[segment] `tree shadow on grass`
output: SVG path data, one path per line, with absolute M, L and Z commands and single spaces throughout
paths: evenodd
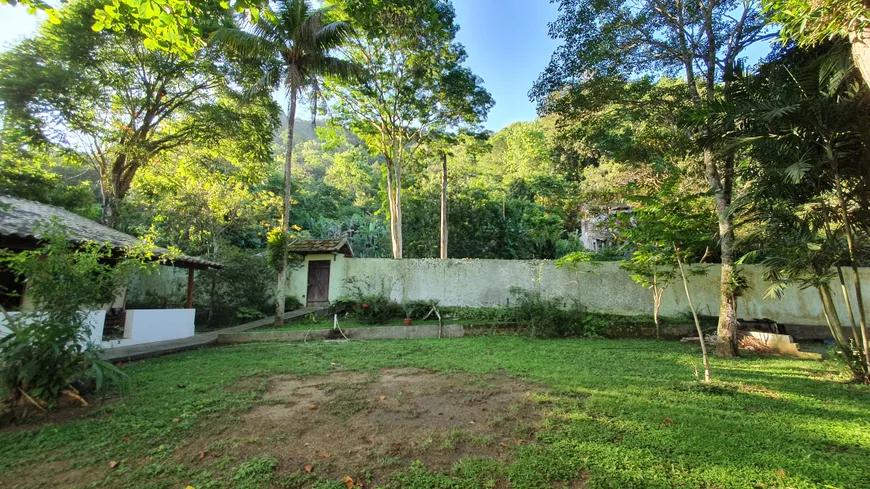
M 814 429 L 815 425 L 825 424 L 818 416 L 819 410 L 800 408 L 796 413 L 787 399 L 760 398 L 756 393 L 735 391 L 727 386 L 687 392 L 676 390 L 675 396 L 668 399 L 651 399 L 615 391 L 597 390 L 589 400 L 589 412 L 563 414 L 552 422 L 549 434 L 542 434 L 541 438 L 563 452 L 558 454 L 577 469 L 589 468 L 594 482 L 605 487 L 669 487 L 670 483 L 700 487 L 746 487 L 757 483 L 768 487 L 806 486 L 829 484 L 839 487 L 858 487 L 865 462 L 870 456 L 867 439 L 848 442 L 847 432 L 841 438 L 825 429 Z M 740 405 L 760 405 L 764 410 L 751 414 L 738 411 Z M 838 413 L 834 418 L 845 418 L 856 423 L 855 430 L 861 430 L 857 415 Z M 695 403 L 684 402 L 687 395 L 695 399 Z

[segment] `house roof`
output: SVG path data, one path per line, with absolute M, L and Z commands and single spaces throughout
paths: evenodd
M 40 224 L 55 219 L 61 224 L 66 227 L 72 242 L 91 241 L 108 245 L 116 249 L 123 249 L 140 245 L 144 242 L 132 236 L 105 226 L 61 208 L 37 202 L 4 195 L 0 195 L 0 240 L 7 245 L 14 240 L 30 247 L 35 247 L 42 238 L 39 228 Z M 210 268 L 222 268 L 220 264 L 199 258 L 178 254 L 169 264 L 176 267 L 201 269 Z M 170 252 L 166 248 L 154 247 L 152 251 L 157 259 Z
M 346 237 L 339 239 L 322 239 L 300 240 L 296 241 L 289 245 L 288 249 L 291 253 L 304 254 L 314 254 L 341 253 L 348 257 L 353 257 L 353 251 Z

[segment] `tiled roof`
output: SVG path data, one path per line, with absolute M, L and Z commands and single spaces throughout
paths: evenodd
M 324 254 L 336 252 L 341 253 L 349 257 L 353 257 L 353 251 L 346 237 L 340 239 L 323 239 L 299 240 L 289 245 L 288 249 L 291 253 L 306 254 Z
M 133 247 L 143 244 L 141 240 L 132 236 L 110 228 L 68 211 L 54 206 L 0 194 L 0 237 L 12 237 L 35 242 L 42 239 L 39 229 L 39 225 L 54 218 L 67 229 L 73 242 L 91 241 L 108 245 L 118 249 Z M 200 258 L 180 255 L 173 258 L 172 265 L 185 268 L 220 268 L 222 265 Z M 164 248 L 156 247 L 152 249 L 157 258 L 170 251 Z

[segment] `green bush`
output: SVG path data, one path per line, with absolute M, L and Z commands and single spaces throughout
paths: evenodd
M 211 269 L 197 272 L 194 302 L 198 315 L 204 318 L 199 321 L 215 327 L 231 322 L 246 321 L 274 313 L 275 273 L 269 266 L 266 257 L 251 250 L 244 250 L 232 247 L 224 247 L 215 261 L 223 265 L 223 269 Z M 288 296 L 287 305 L 293 304 Z
M 285 299 L 285 312 L 295 311 L 303 307 L 303 303 L 295 296 L 287 296 Z
M 386 284 L 382 282 L 377 293 L 372 293 L 371 290 L 378 290 L 378 288 L 367 282 L 360 283 L 355 279 L 349 279 L 346 283 L 351 292 L 349 296 L 339 298 L 330 305 L 330 314 L 344 314 L 349 315 L 363 323 L 372 325 L 385 323 L 392 319 L 405 317 L 402 306 L 389 298 Z
M 544 299 L 540 292 L 517 289 L 510 290 L 516 297 L 516 305 L 514 309 L 515 318 L 517 322 L 526 327 L 531 336 L 539 338 L 554 338 L 576 336 L 597 336 L 601 329 L 607 325 L 596 316 L 587 312 L 585 307 L 576 302 L 568 303 L 562 298 Z
M 351 316 L 363 323 L 372 325 L 385 323 L 392 319 L 402 317 L 403 309 L 399 304 L 384 296 L 378 295 L 364 295 L 353 298 L 340 298 L 330 304 L 329 315 L 335 314 Z
M 116 367 L 99 359 L 100 348 L 89 343 L 90 334 L 83 311 L 98 310 L 113 299 L 128 282 L 133 270 L 143 267 L 151 252 L 144 250 L 128 250 L 127 257 L 119 260 L 111 248 L 93 243 L 84 243 L 73 247 L 68 240 L 65 229 L 58 224 L 52 223 L 45 228 L 43 247 L 33 251 L 14 252 L 6 250 L 0 252 L 0 265 L 16 274 L 27 278 L 27 293 L 30 300 L 40 305 L 39 311 L 23 312 L 13 315 L 2 310 L 9 334 L 0 339 L 0 377 L 9 395 L 7 402 L 12 405 L 26 403 L 52 407 L 64 392 L 73 398 L 76 391 L 70 384 L 77 380 L 93 379 L 98 390 L 104 390 L 110 383 L 123 387 L 127 384 L 127 376 Z
M 483 307 L 479 308 L 467 307 L 440 307 L 441 316 L 455 318 L 461 320 L 488 322 L 511 322 L 516 320 L 516 313 L 515 309 L 506 307 Z
M 330 316 L 337 314 L 341 316 L 349 315 L 354 313 L 358 306 L 357 300 L 345 297 L 341 297 L 331 302 L 328 312 Z
M 358 299 L 358 307 L 354 312 L 353 316 L 363 323 L 372 325 L 385 323 L 392 319 L 402 317 L 403 311 L 399 304 L 384 296 L 380 295 L 366 295 Z
M 422 319 L 428 315 L 432 311 L 433 301 L 408 301 L 402 305 L 402 309 L 406 318 L 418 319 Z M 438 300 L 433 302 L 437 306 Z M 430 317 L 435 317 L 433 313 Z

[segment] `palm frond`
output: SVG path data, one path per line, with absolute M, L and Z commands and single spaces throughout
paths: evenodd
M 807 173 L 813 166 L 811 162 L 811 158 L 808 152 L 804 152 L 799 160 L 786 167 L 783 171 L 786 178 L 790 183 L 796 184 L 801 182 Z
M 237 28 L 223 28 L 215 31 L 209 36 L 209 42 L 226 48 L 232 52 L 238 55 L 250 58 L 255 58 L 270 59 L 274 57 L 280 46 L 269 40 L 254 33 L 245 31 Z
M 315 38 L 315 44 L 322 50 L 328 50 L 340 46 L 345 42 L 353 35 L 354 31 L 351 25 L 342 21 L 335 21 L 323 25 L 317 30 Z
M 322 56 L 312 60 L 310 65 L 312 70 L 327 76 L 333 77 L 343 81 L 357 81 L 361 82 L 369 78 L 370 74 L 364 68 L 357 64 L 340 58 L 329 56 Z

